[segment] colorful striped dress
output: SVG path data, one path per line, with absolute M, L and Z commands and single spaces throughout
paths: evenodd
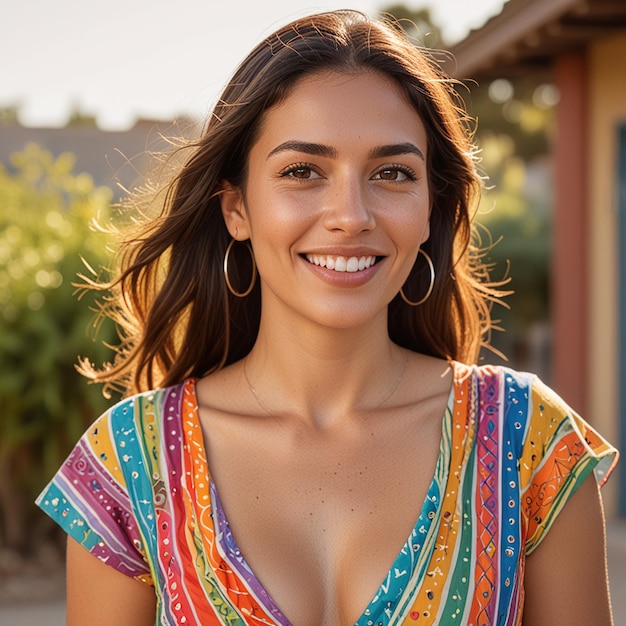
M 355 625 L 360 626 L 455 624 L 477 626 L 509 626 L 522 624 L 525 557 L 537 547 L 571 494 L 593 470 L 601 483 L 609 476 L 618 452 L 534 376 L 498 367 L 475 367 L 454 363 L 454 382 L 442 423 L 442 436 L 436 470 L 415 526 L 384 580 Z M 157 598 L 156 625 L 290 624 L 251 570 L 233 538 L 208 467 L 193 379 L 178 386 L 137 395 L 116 405 L 92 424 L 36 503 L 86 549 L 122 573 L 153 585 Z

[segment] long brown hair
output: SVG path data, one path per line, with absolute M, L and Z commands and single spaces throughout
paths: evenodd
M 275 32 L 255 48 L 236 71 L 219 100 L 199 140 L 193 143 L 190 155 L 166 189 L 160 214 L 144 223 L 136 233 L 120 245 L 118 276 L 105 285 L 92 283 L 89 287 L 108 291 L 100 313 L 116 320 L 121 338 L 115 362 L 100 370 L 82 363 L 82 372 L 96 381 L 119 387 L 127 393 L 178 383 L 188 376 L 199 377 L 241 359 L 251 350 L 258 332 L 262 299 L 258 282 L 246 299 L 235 298 L 226 287 L 221 266 L 230 239 L 220 209 L 219 194 L 225 180 L 235 187 L 245 187 L 248 154 L 258 135 L 264 112 L 287 97 L 297 80 L 320 70 L 377 71 L 394 80 L 401 87 L 426 127 L 428 146 L 428 172 L 432 206 L 429 240 L 422 247 L 433 259 L 437 275 L 431 297 L 420 307 L 409 307 L 398 295 L 389 305 L 389 336 L 394 342 L 406 348 L 438 357 L 473 362 L 490 327 L 490 302 L 495 295 L 473 239 L 472 220 L 481 189 L 470 128 L 452 82 L 444 74 L 428 52 L 412 44 L 397 23 L 374 20 L 356 11 L 337 11 L 301 18 Z M 418 299 L 428 289 L 429 277 L 420 254 L 404 288 Z M 231 280 L 245 286 L 250 275 L 245 250 L 232 257 L 229 265 Z

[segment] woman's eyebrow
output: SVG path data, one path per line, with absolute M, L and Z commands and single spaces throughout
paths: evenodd
M 270 151 L 268 158 L 283 151 L 295 151 L 317 156 L 322 156 L 332 158 L 334 158 L 338 155 L 336 149 L 326 145 L 314 143 L 295 140 L 289 140 L 280 144 Z
M 289 140 L 280 144 L 270 151 L 268 158 L 278 153 L 285 151 L 294 151 L 312 155 L 333 158 L 337 158 L 337 150 L 333 147 L 322 144 L 315 143 L 296 140 Z M 421 149 L 411 142 L 403 142 L 403 143 L 383 145 L 373 148 L 369 153 L 369 159 L 375 159 L 382 158 L 405 154 L 415 154 L 424 161 L 426 160 Z
M 383 158 L 388 157 L 405 154 L 416 154 L 421 160 L 425 161 L 424 155 L 421 149 L 411 142 L 404 142 L 404 143 L 385 145 L 377 147 L 371 150 L 369 154 L 371 159 Z

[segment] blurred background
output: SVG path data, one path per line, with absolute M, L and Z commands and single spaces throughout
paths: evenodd
M 99 364 L 112 358 L 107 344 L 116 343 L 113 327 L 95 325 L 94 301 L 75 292 L 76 274 L 99 273 L 110 261 L 110 242 L 93 228 L 93 221 L 108 222 L 126 191 L 143 182 L 151 163 L 148 153 L 168 150 L 167 137 L 196 134 L 233 70 L 250 49 L 280 25 L 314 11 L 346 8 L 344 2 L 264 1 L 241 0 L 235 4 L 193 0 L 114 0 L 97 5 L 71 0 L 27 0 L 0 6 L 0 58 L 4 59 L 0 84 L 0 450 L 0 623 L 54 623 L 49 607 L 62 614 L 64 536 L 31 503 L 90 422 L 113 402 L 75 373 L 78 356 Z M 487 182 L 479 213 L 482 242 L 496 279 L 510 278 L 509 308 L 497 307 L 493 313 L 503 331 L 495 331 L 480 359 L 536 372 L 611 441 L 626 450 L 626 328 L 623 318 L 626 284 L 626 1 L 617 0 L 415 0 L 401 4 L 356 0 L 350 6 L 372 14 L 389 12 L 400 19 L 417 44 L 453 53 L 440 56 L 447 71 L 459 81 L 459 93 L 477 124 L 476 137 Z M 626 464 L 622 463 L 603 492 L 609 525 L 611 579 L 614 592 L 626 583 Z M 35 601 L 53 603 L 38 605 L 48 618 L 23 617 L 24 606 Z

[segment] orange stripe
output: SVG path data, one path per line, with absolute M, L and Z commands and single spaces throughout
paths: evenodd
M 530 485 L 524 494 L 522 504 L 528 523 L 528 538 L 532 538 L 539 530 L 553 504 L 554 499 L 559 492 L 563 483 L 581 457 L 585 454 L 585 448 L 576 432 L 571 432 L 559 439 L 546 462 L 535 474 Z
M 268 624 L 276 623 L 251 594 L 245 582 L 229 565 L 222 557 L 217 547 L 216 531 L 211 514 L 210 479 L 198 411 L 197 399 L 195 395 L 195 382 L 186 380 L 183 397 L 183 419 L 186 440 L 184 462 L 185 468 L 192 472 L 192 476 L 187 476 L 190 501 L 187 505 L 194 508 L 195 516 L 188 512 L 188 519 L 198 519 L 201 528 L 193 530 L 196 538 L 200 537 L 205 547 L 205 551 L 212 569 L 233 605 L 245 616 L 253 615 L 258 620 L 263 620 Z

